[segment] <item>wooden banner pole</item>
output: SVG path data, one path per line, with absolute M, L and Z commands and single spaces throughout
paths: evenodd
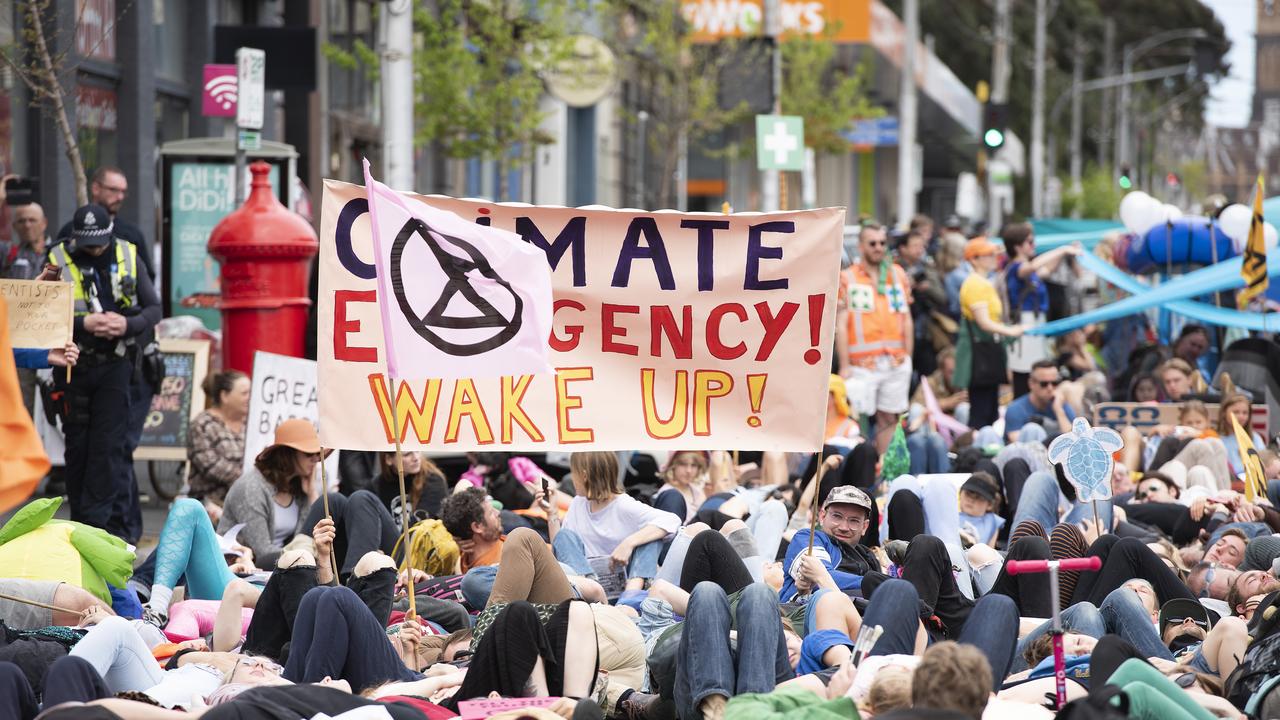
M 406 619 L 416 619 L 416 589 L 412 574 L 412 568 L 410 564 L 410 554 L 409 535 L 410 527 L 407 496 L 403 466 L 403 462 L 398 415 L 396 404 L 396 379 L 389 375 L 389 392 L 395 452 L 395 461 L 398 477 L 401 502 L 402 528 L 402 548 L 406 578 L 409 607 Z

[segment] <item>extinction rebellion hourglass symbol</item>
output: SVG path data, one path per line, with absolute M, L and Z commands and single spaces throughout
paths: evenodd
M 517 335 L 522 325 L 523 301 L 510 284 L 496 272 L 487 258 L 473 245 L 461 239 L 433 230 L 418 218 L 411 218 L 402 228 L 394 240 L 390 255 L 390 281 L 400 310 L 411 328 L 434 347 L 447 354 L 462 357 L 478 355 L 502 346 Z M 436 301 L 426 313 L 421 315 L 412 306 L 405 292 L 405 281 L 401 269 L 402 257 L 410 239 L 415 236 L 421 237 L 448 279 Z M 468 273 L 477 272 L 511 295 L 513 306 L 509 319 L 472 286 Z M 475 311 L 474 315 L 462 316 L 445 314 L 452 300 L 459 294 Z M 476 336 L 473 331 L 493 327 L 495 333 L 478 341 L 461 342 Z M 468 256 L 461 257 L 445 250 L 441 243 L 448 243 Z M 449 333 L 450 329 L 465 331 L 460 333 Z

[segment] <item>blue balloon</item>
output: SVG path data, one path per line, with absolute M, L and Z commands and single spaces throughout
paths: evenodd
M 1216 223 L 1211 227 L 1208 217 L 1188 216 L 1174 220 L 1170 225 L 1159 224 L 1130 244 L 1125 260 L 1130 273 L 1142 275 L 1164 270 L 1171 261 L 1176 270 L 1182 270 L 1188 265 L 1209 265 L 1215 262 L 1212 244 L 1217 244 L 1217 262 L 1237 256 L 1231 239 L 1225 235 Z

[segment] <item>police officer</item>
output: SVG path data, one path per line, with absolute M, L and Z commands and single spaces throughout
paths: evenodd
M 82 354 L 69 386 L 63 374 L 55 373 L 55 381 L 66 390 L 65 432 L 66 436 L 66 476 L 72 519 L 106 530 L 132 543 L 141 535 L 141 516 L 136 486 L 131 477 L 132 455 L 128 440 L 131 386 L 139 353 L 138 338 L 152 331 L 162 314 L 160 301 L 148 274 L 140 267 L 137 247 L 114 236 L 111 216 L 103 206 L 91 204 L 75 210 L 70 240 L 51 249 L 49 261 L 67 270 L 63 277 L 73 283 L 75 295 L 75 322 L 74 339 Z

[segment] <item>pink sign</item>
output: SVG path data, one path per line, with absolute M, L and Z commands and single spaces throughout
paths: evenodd
M 232 64 L 205 64 L 203 72 L 202 115 L 214 117 L 236 117 L 238 87 L 236 65 Z
M 560 699 L 556 697 L 533 697 L 531 698 L 487 698 L 459 702 L 460 720 L 479 720 L 505 711 L 529 708 L 547 708 Z

